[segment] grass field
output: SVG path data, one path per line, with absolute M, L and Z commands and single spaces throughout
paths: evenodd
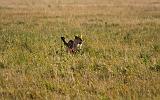
M 0 0 L 0 100 L 26 100 L 30 99 L 43 100 L 64 100 L 109 100 L 160 100 L 160 0 L 79 0 Z M 75 35 L 79 35 L 83 34 L 83 46 L 81 51 L 75 55 L 70 55 L 65 52 L 65 47 L 63 46 L 61 51 L 61 42 L 60 38 L 62 35 L 68 39 L 72 39 Z

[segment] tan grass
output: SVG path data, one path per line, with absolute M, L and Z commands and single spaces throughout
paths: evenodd
M 49 99 L 105 99 L 112 99 L 134 99 L 132 100 L 141 99 L 160 99 L 160 42 L 160 32 L 159 34 L 160 26 L 160 4 L 159 0 L 81 0 L 4 0 L 0 0 L 0 99 L 36 99 L 40 100 Z M 61 41 L 60 39 L 61 35 L 65 36 L 68 40 L 74 38 L 75 35 L 80 35 L 83 34 L 84 43 L 82 51 L 75 55 L 70 55 L 65 52 L 64 46 L 61 53 Z

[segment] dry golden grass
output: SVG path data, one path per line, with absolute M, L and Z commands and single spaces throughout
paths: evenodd
M 45 100 L 50 99 L 101 99 L 105 100 L 112 99 L 110 100 L 119 99 L 125 100 L 133 99 L 131 100 L 144 99 L 160 99 L 160 32 L 160 0 L 80 0 L 4 0 L 0 0 L 0 99 L 18 99 L 22 100 L 31 99 Z M 66 54 L 64 46 L 61 53 L 61 42 L 60 38 L 62 34 L 68 39 L 72 38 L 76 35 L 83 35 L 84 44 L 82 50 L 78 54 L 74 55 Z

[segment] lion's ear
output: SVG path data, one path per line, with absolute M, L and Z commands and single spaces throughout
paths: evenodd
M 79 38 L 77 37 L 79 36 L 75 36 L 75 39 Z

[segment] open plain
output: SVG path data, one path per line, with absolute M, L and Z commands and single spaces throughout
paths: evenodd
M 78 100 L 152 100 L 160 100 L 160 0 L 0 0 L 0 100 L 26 100 L 30 99 L 43 100 L 67 100 Z M 74 55 L 69 54 L 65 52 L 65 48 L 62 43 L 60 37 L 63 36 L 67 38 L 67 40 L 74 38 L 75 35 L 83 35 L 83 45 L 81 51 Z

